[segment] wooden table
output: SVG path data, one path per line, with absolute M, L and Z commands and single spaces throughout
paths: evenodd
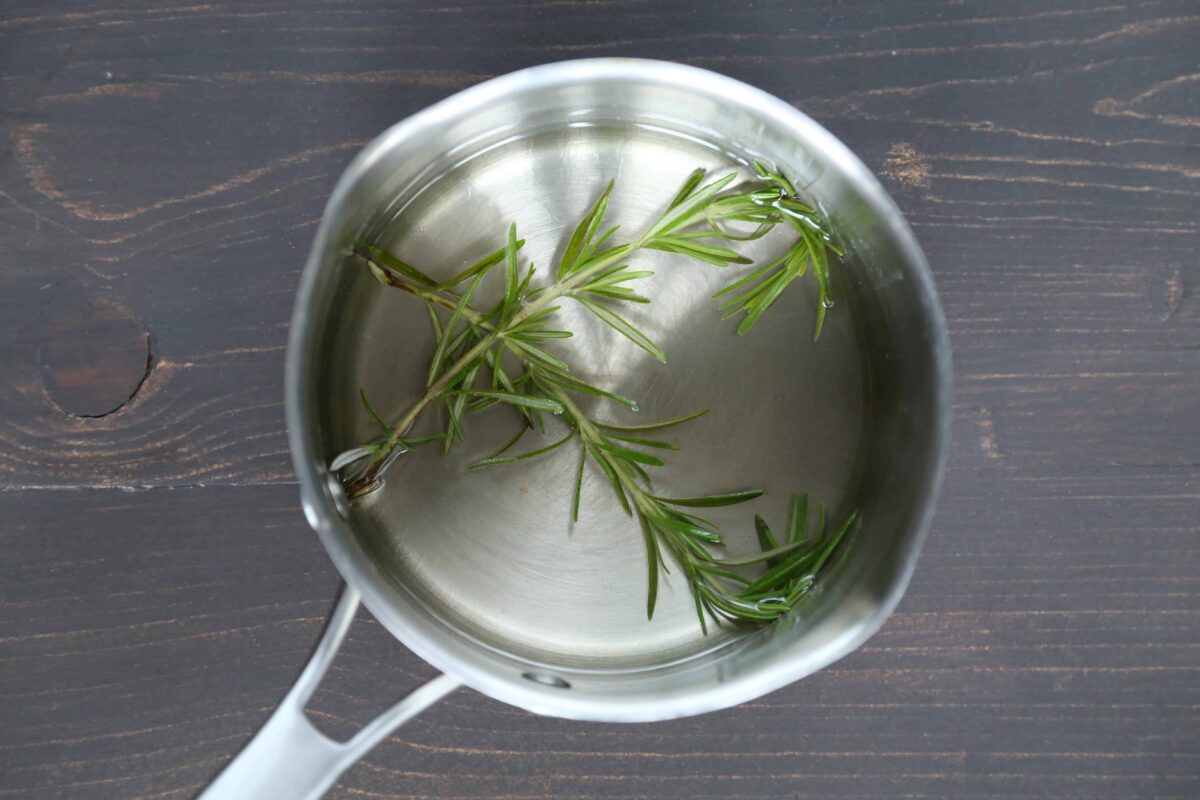
M 1194 2 L 857 3 L 571 2 L 422 3 L 292 2 L 105 4 L 17 1 L 0 11 L 0 111 L 5 143 L 0 180 L 0 798 L 179 798 L 192 796 L 249 737 L 290 684 L 329 612 L 338 578 L 301 514 L 285 444 L 281 378 L 286 332 L 297 277 L 327 193 L 352 154 L 388 124 L 483 78 L 549 60 L 620 54 L 670 59 L 719 70 L 786 98 L 834 131 L 885 179 L 927 249 L 950 321 L 957 368 L 953 449 L 941 508 L 914 580 L 899 610 L 869 645 L 825 671 L 752 704 L 703 717 L 643 726 L 588 725 L 534 717 L 464 690 L 422 716 L 345 775 L 333 798 L 1065 798 L 1200 797 L 1200 10 Z M 341 735 L 433 672 L 367 619 L 312 705 L 317 724 Z

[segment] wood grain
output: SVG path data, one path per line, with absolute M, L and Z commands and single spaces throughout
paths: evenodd
M 1200 194 L 1200 11 L 1193 2 L 821 3 L 548 2 L 163 3 L 150 7 L 56 2 L 6 4 L 0 26 L 0 510 L 0 798 L 180 798 L 192 796 L 253 732 L 290 684 L 331 606 L 337 577 L 299 513 L 283 436 L 282 358 L 296 277 L 332 182 L 360 146 L 393 121 L 480 79 L 548 60 L 638 54 L 722 70 L 789 100 L 830 128 L 874 168 L 902 206 L 931 259 L 951 327 L 957 371 L 953 455 L 935 528 L 901 609 L 866 647 L 829 669 L 753 704 L 705 717 L 637 727 L 586 725 L 533 717 L 465 691 L 420 717 L 346 774 L 333 798 L 1107 798 L 1200 796 Z M 318 725 L 342 735 L 432 672 L 366 619 L 312 706 Z M 73 350 L 79 308 L 107 309 Z M 76 380 L 73 366 L 103 361 L 105 381 Z
M 348 773 L 333 797 L 752 797 L 1037 796 L 1070 797 L 1193 796 L 1200 784 L 1200 756 L 1195 747 L 1200 696 L 1196 654 L 1200 633 L 1200 559 L 1193 545 L 1200 497 L 1178 482 L 1010 480 L 993 490 L 952 491 L 912 587 L 895 616 L 867 646 L 833 667 L 759 701 L 719 714 L 657 725 L 605 726 L 536 718 L 464 691 L 421 716 Z M 293 487 L 213 487 L 124 493 L 107 491 L 4 493 L 0 511 L 9 522 L 3 540 L 0 717 L 0 756 L 6 763 L 0 796 L 188 797 L 263 720 L 298 670 L 331 605 L 336 575 L 297 510 Z M 311 708 L 319 725 L 340 736 L 432 672 L 374 624 L 360 624 Z M 989 519 L 987 537 L 947 528 L 945 518 L 969 521 L 989 502 L 1009 509 Z M 87 515 L 87 526 L 62 524 Z

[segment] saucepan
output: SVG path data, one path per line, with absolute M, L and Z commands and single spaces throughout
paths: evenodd
M 704 713 L 746 702 L 798 680 L 854 650 L 879 628 L 906 588 L 933 511 L 948 439 L 951 369 L 945 325 L 925 258 L 896 206 L 867 168 L 835 137 L 790 104 L 730 78 L 682 65 L 630 58 L 555 63 L 509 74 L 461 92 L 399 123 L 366 147 L 336 184 L 304 270 L 290 330 L 286 382 L 286 421 L 304 512 L 346 583 L 329 624 L 302 676 L 261 731 L 205 792 L 204 798 L 317 798 L 357 759 L 406 720 L 461 685 L 536 714 L 590 721 L 644 722 Z M 863 521 L 801 603 L 772 625 L 700 625 L 681 576 L 664 573 L 653 618 L 647 619 L 645 550 L 637 527 L 605 493 L 604 475 L 585 474 L 580 519 L 570 519 L 576 456 L 563 448 L 539 461 L 488 471 L 468 471 L 465 464 L 507 437 L 514 419 L 499 408 L 472 417 L 467 444 L 444 456 L 437 447 L 400 454 L 378 490 L 350 502 L 329 465 L 339 453 L 378 433 L 357 399 L 361 388 L 383 416 L 395 416 L 422 391 L 432 346 L 426 313 L 409 295 L 381 286 L 350 254 L 357 241 L 371 241 L 432 274 L 449 275 L 500 246 L 511 222 L 525 241 L 522 257 L 550 265 L 606 181 L 615 181 L 608 213 L 623 230 L 635 230 L 659 212 L 692 169 L 746 171 L 755 160 L 774 166 L 823 212 L 845 254 L 832 267 L 832 299 L 821 340 L 813 342 L 816 283 L 800 279 L 745 337 L 721 317 L 711 297 L 726 279 L 721 269 L 650 251 L 637 260 L 654 272 L 653 301 L 636 320 L 670 357 L 665 366 L 566 303 L 561 313 L 577 334 L 569 343 L 578 373 L 640 399 L 640 409 L 597 412 L 659 418 L 710 408 L 684 431 L 662 479 L 672 490 L 702 492 L 763 488 L 757 511 L 769 520 L 784 514 L 791 491 L 806 491 L 837 519 L 857 509 Z M 348 741 L 336 742 L 316 730 L 303 711 L 361 604 L 412 651 L 445 674 L 410 694 Z M 755 546 L 751 511 L 715 509 L 731 549 Z M 755 261 L 779 246 L 770 236 L 745 244 Z

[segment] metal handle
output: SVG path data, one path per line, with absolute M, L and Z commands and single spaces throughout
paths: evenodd
M 334 659 L 358 608 L 361 596 L 353 587 L 345 586 L 319 643 L 301 675 L 279 706 L 258 733 L 200 796 L 200 800 L 318 800 L 336 781 L 340 774 L 400 726 L 459 686 L 459 681 L 447 675 L 441 675 L 413 692 L 373 720 L 347 742 L 338 742 L 319 732 L 304 713 L 304 708 Z

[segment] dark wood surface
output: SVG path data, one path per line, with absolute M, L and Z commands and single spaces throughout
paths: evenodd
M 597 55 L 646 55 L 713 68 L 775 92 L 827 125 L 883 177 L 915 227 L 933 264 L 951 327 L 957 367 L 953 450 L 942 505 L 912 586 L 897 613 L 866 647 L 813 677 L 738 709 L 675 722 L 636 726 L 591 725 L 537 718 L 464 690 L 423 715 L 345 774 L 333 798 L 1070 798 L 1200 798 L 1200 21 L 1196 2 L 721 3 L 695 2 L 298 3 L 261 0 L 234 4 L 7 2 L 0 20 L 0 626 L 0 798 L 182 798 L 192 796 L 251 735 L 292 681 L 331 608 L 337 577 L 300 513 L 283 435 L 282 360 L 295 281 L 327 193 L 355 150 L 390 123 L 480 79 L 539 62 Z M 364 619 L 312 706 L 319 724 L 341 735 L 432 673 L 374 623 Z

